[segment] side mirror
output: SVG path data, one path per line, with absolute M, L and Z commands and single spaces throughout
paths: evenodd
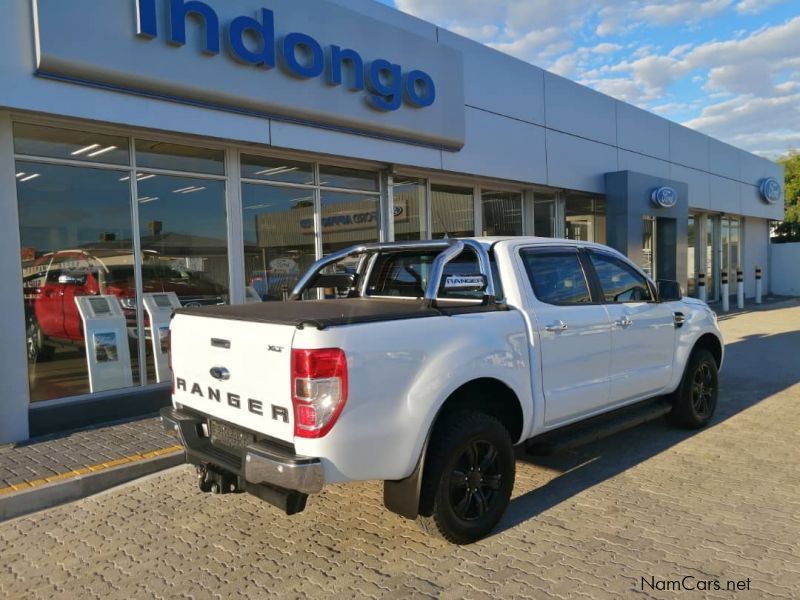
M 444 278 L 441 288 L 446 291 L 472 292 L 485 291 L 487 287 L 487 280 L 485 275 L 481 274 L 465 274 L 463 275 L 449 275 Z
M 669 280 L 658 280 L 657 283 L 658 286 L 659 300 L 663 302 L 678 301 L 682 299 L 683 295 L 681 287 L 677 281 Z

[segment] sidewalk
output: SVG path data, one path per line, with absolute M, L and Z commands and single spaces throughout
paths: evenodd
M 60 433 L 0 448 L 0 521 L 84 497 L 148 474 L 184 463 L 183 449 L 174 438 L 164 431 L 158 417 L 147 417 L 80 430 Z

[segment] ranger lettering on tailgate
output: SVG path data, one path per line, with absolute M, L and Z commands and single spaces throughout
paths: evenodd
M 222 391 L 208 386 L 204 395 L 203 389 L 199 383 L 192 383 L 190 388 L 185 379 L 176 377 L 176 389 L 214 401 L 222 403 Z M 259 416 L 264 416 L 264 403 L 260 400 L 249 398 L 246 401 L 248 411 Z M 272 419 L 288 423 L 288 411 L 286 408 L 272 404 L 271 409 Z M 225 396 L 228 405 L 235 408 L 242 409 L 242 399 L 240 395 L 228 392 Z

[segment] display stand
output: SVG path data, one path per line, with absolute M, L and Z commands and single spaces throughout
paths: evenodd
M 150 338 L 152 346 L 157 382 L 169 381 L 171 377 L 169 366 L 167 340 L 169 325 L 174 310 L 180 308 L 181 304 L 175 292 L 166 292 L 164 293 L 147 293 L 143 294 L 144 307 L 149 319 L 150 329 L 151 334 Z
M 91 393 L 128 387 L 133 385 L 130 353 L 126 320 L 116 296 L 79 296 L 74 298 L 83 323 L 84 337 Z

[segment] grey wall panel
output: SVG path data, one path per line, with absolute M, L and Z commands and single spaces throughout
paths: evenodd
M 356 11 L 367 16 L 406 30 L 416 35 L 425 37 L 435 41 L 437 37 L 437 27 L 433 24 L 401 11 L 395 9 L 375 0 L 329 0 L 332 2 L 350 10 Z
M 674 123 L 670 123 L 670 160 L 671 162 L 707 171 L 709 170 L 709 138 L 703 134 Z
M 769 278 L 769 234 L 768 221 L 760 218 L 748 217 L 744 219 L 743 234 L 743 271 L 746 297 L 755 297 L 755 267 L 759 265 L 762 269 L 762 290 L 766 296 Z
M 782 220 L 784 216 L 784 207 L 782 202 L 774 204 L 770 204 L 764 201 L 758 187 L 740 182 L 741 212 L 743 215 L 775 220 Z
M 709 144 L 709 171 L 714 174 L 737 180 L 741 179 L 741 150 L 713 138 L 708 138 Z
M 530 64 L 443 29 L 439 29 L 439 43 L 454 48 L 463 53 L 464 61 L 464 74 L 465 104 L 529 122 L 544 125 L 544 71 Z
M 415 146 L 355 135 L 348 135 L 323 129 L 281 122 L 273 122 L 271 128 L 272 145 L 277 147 L 328 154 L 339 157 L 359 158 L 436 169 L 442 169 L 441 151 L 421 146 Z
M 147 99 L 123 93 L 67 84 L 35 77 L 35 62 L 31 2 L 14 1 L 3 6 L 3 18 L 0 22 L 0 93 L 0 107 L 115 123 L 132 126 L 167 130 L 183 133 L 249 142 L 268 143 L 268 122 L 264 119 L 190 106 L 162 100 Z
M 710 175 L 709 180 L 710 184 L 709 209 L 715 211 L 734 214 L 740 214 L 741 210 L 741 200 L 740 183 L 729 179 L 714 175 Z
M 784 179 L 784 171 L 782 166 L 764 158 L 739 150 L 740 155 L 741 173 L 740 181 L 754 185 L 759 185 L 761 180 L 768 177 L 772 177 L 776 179 L 783 185 Z
M 646 111 L 623 102 L 617 102 L 617 127 L 619 147 L 665 160 L 669 160 L 669 121 Z
M 545 130 L 540 126 L 529 124 L 472 108 L 466 108 L 466 135 L 467 141 L 463 149 L 458 153 L 442 152 L 442 163 L 445 170 L 541 184 L 546 179 Z
M 800 242 L 794 243 L 773 244 L 770 249 L 770 277 L 766 279 L 769 283 L 770 293 L 795 296 L 800 296 Z
M 547 129 L 546 133 L 548 174 L 547 183 L 554 186 L 599 193 L 605 192 L 604 174 L 618 170 L 618 155 L 617 148 Z
M 617 101 L 607 96 L 559 76 L 545 72 L 545 110 L 547 127 L 611 145 L 617 145 L 616 109 Z
M 700 209 L 708 209 L 710 205 L 710 175 L 706 172 L 678 165 L 670 164 L 670 178 L 674 180 L 685 182 L 688 186 L 688 204 L 689 208 Z
M 0 345 L 0 361 L 3 366 L 3 374 L 0 378 L 0 444 L 27 439 L 28 435 L 28 406 L 29 394 L 26 352 L 26 324 L 23 300 L 22 274 L 20 258 L 20 243 L 11 122 L 7 114 L 0 112 L 0 188 L 3 200 L 0 204 L 0 222 L 6 225 L 0 239 L 0 252 L 5 257 L 0 263 L 0 280 L 3 284 L 0 288 L 0 312 L 3 316 L 2 335 Z
M 657 177 L 670 178 L 670 165 L 668 162 L 637 153 L 621 149 L 619 151 L 619 170 L 628 170 L 648 174 Z

